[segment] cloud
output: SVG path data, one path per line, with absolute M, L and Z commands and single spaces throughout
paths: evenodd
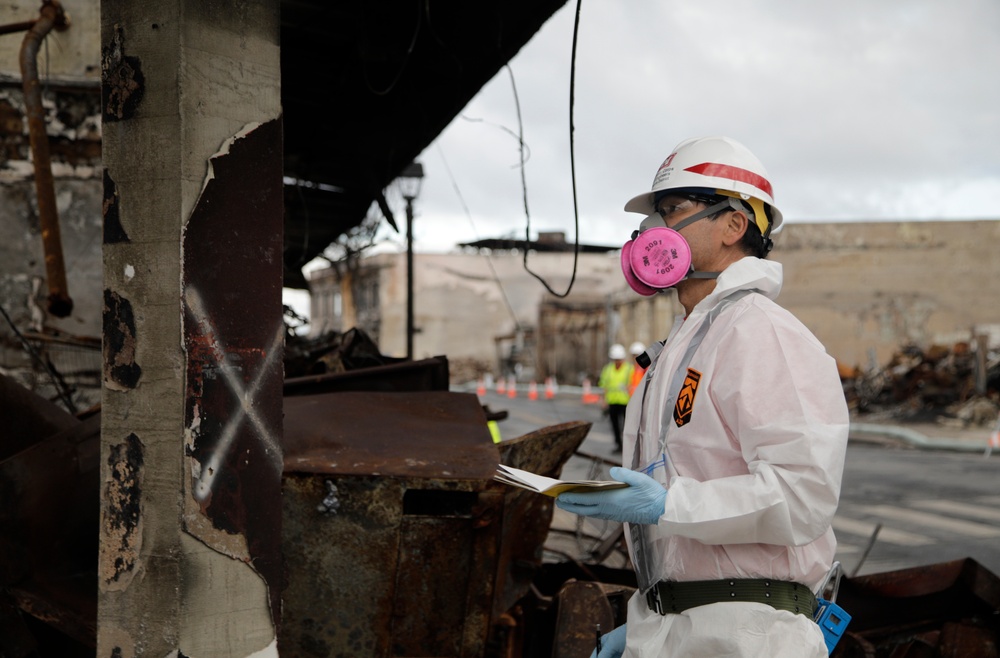
M 582 6 L 578 44 L 574 117 L 576 185 L 583 242 L 621 244 L 635 220 L 621 210 L 626 199 L 648 188 L 656 168 L 677 142 L 694 135 L 726 134 L 746 143 L 767 166 L 787 221 L 998 218 L 993 201 L 1000 190 L 1000 162 L 994 145 L 1000 141 L 1000 93 L 993 70 L 1000 59 L 1000 4 L 992 0 L 850 0 L 820 4 L 789 0 L 706 0 L 690 2 L 588 0 Z M 517 108 L 508 71 L 503 68 L 421 157 L 427 174 L 415 224 L 418 249 L 443 250 L 458 242 L 506 234 L 523 234 L 526 222 L 519 164 Z M 575 2 L 568 2 L 511 62 L 530 157 L 525 166 L 532 230 L 565 230 L 572 236 L 574 220 L 569 131 L 570 54 Z

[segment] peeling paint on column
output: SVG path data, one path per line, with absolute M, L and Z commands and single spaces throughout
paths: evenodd
M 102 48 L 101 64 L 102 68 L 102 115 L 105 122 L 114 122 L 128 119 L 134 116 L 144 95 L 145 83 L 140 59 L 125 55 L 123 31 L 120 26 L 116 25 L 112 36 L 106 46 Z
M 279 618 L 283 571 L 280 559 L 281 495 L 282 358 L 284 331 L 281 306 L 282 262 L 282 148 L 280 119 L 249 126 L 231 139 L 211 160 L 204 188 L 183 232 L 184 342 L 187 353 L 185 432 L 191 470 L 189 506 L 198 511 L 186 515 L 185 530 L 217 551 L 249 562 L 267 584 L 272 622 Z
M 103 226 L 103 244 L 110 244 L 130 242 L 129 237 L 121 224 L 119 212 L 119 196 L 117 187 L 106 168 L 103 174 L 103 202 L 102 206 Z
M 131 580 L 139 556 L 142 535 L 141 508 L 142 480 L 144 461 L 144 448 L 136 434 L 130 434 L 124 442 L 110 446 L 108 460 L 108 474 L 104 486 L 103 499 L 105 506 L 102 511 L 101 548 L 99 571 L 100 577 L 105 585 L 116 585 L 114 589 L 126 587 Z
M 106 386 L 113 390 L 122 390 L 133 389 L 138 385 L 142 370 L 139 364 L 135 362 L 136 348 L 136 326 L 131 304 L 129 300 L 106 288 L 104 294 L 103 323 L 104 381 Z

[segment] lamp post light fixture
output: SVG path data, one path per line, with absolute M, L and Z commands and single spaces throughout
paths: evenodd
M 400 189 L 406 204 L 407 229 L 406 234 L 407 245 L 406 254 L 407 283 L 406 302 L 406 356 L 409 359 L 413 360 L 414 314 L 413 237 L 413 225 L 414 221 L 413 202 L 419 193 L 423 177 L 423 169 L 420 163 L 414 162 L 407 166 L 398 178 Z

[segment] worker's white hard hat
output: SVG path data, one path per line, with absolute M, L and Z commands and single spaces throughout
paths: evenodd
M 650 191 L 636 196 L 626 203 L 624 210 L 649 215 L 655 212 L 654 204 L 658 193 L 672 191 L 730 196 L 741 200 L 752 206 L 754 219 L 763 236 L 767 236 L 769 227 L 773 235 L 782 224 L 782 214 L 774 204 L 773 191 L 766 171 L 761 162 L 741 143 L 726 137 L 703 137 L 689 139 L 678 144 L 658 169 Z M 770 222 L 765 211 L 764 204 L 770 208 Z
M 625 347 L 620 344 L 613 344 L 609 349 L 608 355 L 610 359 L 615 360 L 622 360 L 626 358 L 626 354 Z
M 637 356 L 645 352 L 645 346 L 640 342 L 637 341 L 632 343 L 629 349 L 630 355 Z

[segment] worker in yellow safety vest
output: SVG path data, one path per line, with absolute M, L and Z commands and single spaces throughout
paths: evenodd
M 609 350 L 608 356 L 611 361 L 603 368 L 597 385 L 604 390 L 604 404 L 609 416 L 614 436 L 615 446 L 615 452 L 622 452 L 622 434 L 625 416 L 625 412 L 630 396 L 629 386 L 631 382 L 633 371 L 633 366 L 625 362 L 626 350 L 622 344 L 613 344 Z

